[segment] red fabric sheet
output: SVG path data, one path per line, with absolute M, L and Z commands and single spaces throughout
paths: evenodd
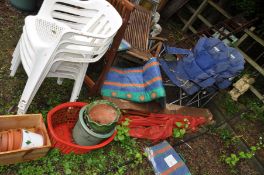
M 125 120 L 127 118 L 130 120 L 129 125 L 129 129 L 130 127 L 129 133 L 131 137 L 147 139 L 153 140 L 151 141 L 155 142 L 160 141 L 172 136 L 173 129 L 177 127 L 175 123 L 177 122 L 181 122 L 182 124 L 186 123 L 185 119 L 189 120 L 188 121 L 188 125 L 189 125 L 187 130 L 195 131 L 198 127 L 199 126 L 206 123 L 206 119 L 203 117 L 197 117 L 185 116 L 178 114 L 160 114 L 152 113 L 147 116 L 135 116 L 137 115 L 129 116 L 128 115 L 123 117 L 122 118 L 121 122 Z

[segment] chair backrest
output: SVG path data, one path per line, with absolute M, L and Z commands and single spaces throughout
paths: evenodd
M 56 20 L 74 30 L 70 30 L 64 34 L 56 51 L 58 53 L 64 52 L 80 54 L 80 57 L 89 58 L 94 58 L 94 60 L 98 60 L 107 50 L 112 41 L 114 36 L 122 24 L 122 19 L 119 14 L 115 9 L 109 2 L 101 0 L 90 0 L 86 1 L 68 0 L 45 0 L 37 16 L 46 19 Z M 81 33 L 75 33 L 76 30 L 81 31 Z
M 74 0 L 44 0 L 44 1 L 38 14 L 38 16 L 45 18 L 51 18 L 61 22 L 65 24 L 73 29 L 91 33 L 96 34 L 101 34 L 106 35 L 108 34 L 113 35 L 116 31 L 116 26 L 120 27 L 121 21 L 115 18 L 115 17 L 119 15 L 118 13 L 107 1 L 97 0 L 80 1 Z M 110 31 L 113 29 L 114 33 Z
M 115 59 L 117 52 L 119 46 L 123 37 L 129 22 L 130 16 L 134 9 L 134 5 L 127 0 L 107 0 L 108 2 L 112 4 L 122 17 L 123 23 L 122 25 L 115 36 L 112 44 L 106 55 L 106 62 L 101 73 L 99 77 L 95 83 L 93 81 L 90 77 L 86 76 L 85 81 L 85 82 L 90 89 L 90 94 L 93 95 L 99 93 L 99 90 L 103 83 L 106 73 L 109 72 L 110 68 L 112 65 Z
M 130 23 L 127 28 L 124 37 L 124 39 L 130 43 L 132 47 L 132 48 L 143 51 L 147 51 L 148 49 L 149 35 L 151 27 L 151 12 L 142 7 L 138 5 L 135 5 L 135 9 L 131 15 L 130 18 Z
M 116 35 L 113 41 L 111 48 L 109 49 L 111 53 L 111 50 L 116 53 L 117 50 L 120 44 L 123 37 L 128 24 L 129 23 L 130 15 L 134 9 L 134 5 L 128 1 L 126 0 L 107 0 L 119 13 L 122 18 L 123 22 L 122 25 Z M 115 58 L 115 55 L 114 56 Z

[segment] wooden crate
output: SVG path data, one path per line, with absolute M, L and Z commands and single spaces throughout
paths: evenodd
M 114 98 L 108 97 L 103 97 L 104 99 L 114 103 L 121 109 L 126 110 L 130 109 L 134 110 L 148 113 L 150 112 L 168 114 L 179 114 L 186 115 L 194 117 L 201 117 L 201 116 L 206 118 L 208 124 L 212 123 L 213 119 L 213 115 L 212 114 L 208 109 L 204 108 L 198 108 L 185 106 L 181 106 L 172 104 L 166 104 L 166 108 L 164 109 L 161 108 L 160 104 L 157 103 L 153 101 L 152 102 L 144 103 L 137 103 L 121 99 Z
M 41 114 L 27 114 L 25 115 L 8 115 L 0 116 L 0 131 L 6 130 L 10 129 L 23 128 L 30 130 L 34 130 L 34 128 L 41 128 L 43 131 L 46 141 L 44 146 L 35 148 L 27 149 L 14 150 L 12 151 L 0 152 L 0 165 L 12 164 L 20 162 L 28 161 L 40 158 L 46 155 L 49 150 L 51 146 L 51 143 Z

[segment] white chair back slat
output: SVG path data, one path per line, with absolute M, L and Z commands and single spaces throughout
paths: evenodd
M 90 18 L 90 19 L 94 17 L 93 16 L 97 13 L 98 13 L 99 10 L 92 8 L 87 8 L 79 9 L 81 8 L 76 8 L 62 4 L 58 3 L 55 3 L 52 10 L 53 12 L 56 11 L 63 13 L 64 13 L 75 16 Z
M 74 23 L 74 24 L 83 26 L 87 24 L 90 20 L 91 21 L 92 18 L 89 18 L 77 16 L 71 15 L 65 13 L 57 12 L 59 11 L 56 11 L 52 12 L 52 15 L 54 19 L 58 20 L 63 23 L 65 22 L 63 21 L 67 22 L 64 24 L 73 23 Z

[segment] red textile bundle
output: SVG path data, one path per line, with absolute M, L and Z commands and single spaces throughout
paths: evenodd
M 185 116 L 178 114 L 160 114 L 152 113 L 147 116 L 143 117 L 144 116 L 124 116 L 122 119 L 123 122 L 127 117 L 130 120 L 129 125 L 130 130 L 129 131 L 130 136 L 132 137 L 148 139 L 152 140 L 153 142 L 157 142 L 157 141 L 166 139 L 172 135 L 173 129 L 177 127 L 175 123 L 177 122 L 181 122 L 183 124 L 187 123 L 185 122 L 186 118 L 188 121 L 188 125 L 189 125 L 188 129 L 194 131 L 198 128 L 197 127 L 205 123 L 206 119 L 203 117 L 197 117 Z

